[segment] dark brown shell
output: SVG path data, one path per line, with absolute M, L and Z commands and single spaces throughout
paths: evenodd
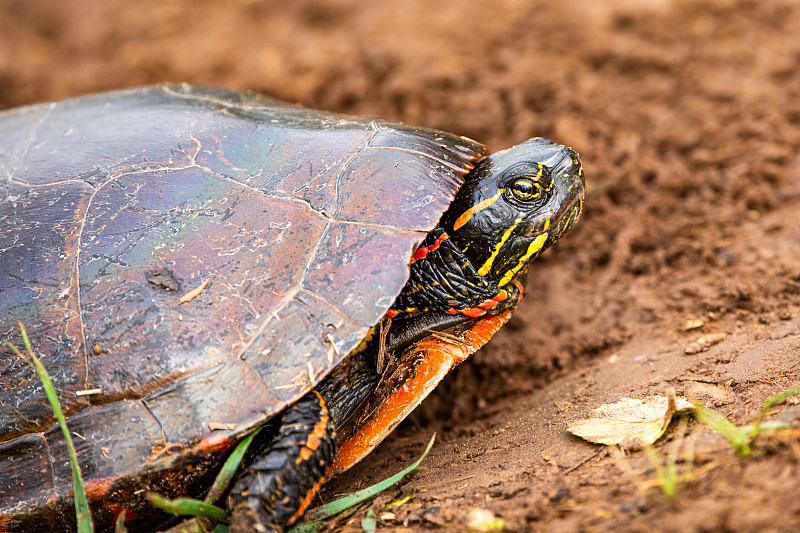
M 367 117 L 354 117 L 303 109 L 249 94 L 182 85 L 143 88 L 26 107 L 0 114 L 0 337 L 21 346 L 17 321 L 23 321 L 57 388 L 77 444 L 84 475 L 97 501 L 121 500 L 129 487 L 159 485 L 179 463 L 229 447 L 241 434 L 261 424 L 310 389 L 349 353 L 387 310 L 406 281 L 410 254 L 447 208 L 466 173 L 485 153 L 484 147 L 465 138 Z M 26 363 L 2 346 L 0 356 L 0 532 L 4 522 L 68 495 L 72 487 L 66 454 L 40 384 Z M 171 477 L 176 493 L 192 480 Z M 77 396 L 77 391 L 100 389 L 100 394 Z

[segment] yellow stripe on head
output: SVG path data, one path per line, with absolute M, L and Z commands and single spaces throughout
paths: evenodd
M 494 196 L 482 201 L 476 205 L 467 209 L 466 211 L 457 218 L 453 225 L 453 229 L 457 230 L 469 221 L 473 214 L 487 207 L 495 202 L 503 192 L 502 187 Z
M 508 284 L 511 280 L 527 263 L 529 259 L 543 247 L 548 237 L 548 233 L 543 233 L 538 236 L 529 246 L 525 254 L 519 260 L 517 265 L 505 273 L 499 282 L 498 287 L 503 287 Z
M 499 241 L 496 245 L 491 255 L 480 268 L 477 273 L 484 277 L 489 272 L 496 257 L 504 244 L 508 239 L 513 231 L 522 220 L 522 217 L 518 217 L 514 222 L 504 233 Z

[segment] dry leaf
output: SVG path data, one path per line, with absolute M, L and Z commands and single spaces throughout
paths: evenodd
M 592 411 L 590 418 L 578 420 L 569 425 L 567 429 L 573 434 L 591 442 L 608 445 L 620 445 L 633 448 L 639 447 L 643 444 L 652 444 L 663 434 L 671 419 L 673 414 L 687 412 L 694 407 L 686 398 L 677 398 L 672 406 L 666 396 L 656 396 L 645 401 L 638 399 L 624 398 L 614 404 L 604 404 Z

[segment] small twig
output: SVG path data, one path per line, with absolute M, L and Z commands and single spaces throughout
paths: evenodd
M 585 458 L 574 465 L 570 467 L 561 474 L 566 475 L 570 473 L 579 468 L 590 461 L 600 456 L 600 455 L 609 452 L 605 449 L 601 449 L 595 453 Z
M 392 322 L 392 317 L 386 317 L 385 320 L 380 321 L 379 326 L 379 344 L 377 358 L 377 370 L 378 374 L 382 374 L 386 364 L 386 341 Z
M 445 341 L 466 349 L 470 347 L 463 339 L 455 335 L 440 331 L 431 330 L 430 332 L 431 336 L 437 339 Z
M 330 344 L 333 351 L 339 359 L 340 357 L 341 359 L 341 353 L 337 346 L 336 347 L 335 341 L 333 337 L 330 333 L 327 333 L 326 336 L 327 339 Z
M 201 294 L 206 287 L 210 281 L 210 278 L 204 281 L 199 287 L 187 293 L 179 299 L 179 305 L 186 303 L 190 301 Z
M 209 429 L 213 431 L 216 430 L 232 430 L 236 428 L 237 424 L 233 423 L 229 423 L 209 422 L 208 425 Z

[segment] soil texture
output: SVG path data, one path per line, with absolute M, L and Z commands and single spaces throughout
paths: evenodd
M 795 429 L 761 438 L 755 445 L 763 454 L 740 459 L 722 437 L 691 418 L 672 426 L 654 449 L 663 463 L 678 444 L 678 470 L 691 472 L 671 501 L 654 484 L 655 466 L 641 451 L 622 455 L 571 437 L 565 425 L 601 404 L 625 397 L 644 398 L 674 388 L 679 395 L 702 401 L 739 425 L 752 423 L 765 399 L 800 382 L 800 4 L 795 0 L 580 0 L 564 2 L 509 0 L 397 1 L 103 0 L 80 1 L 0 0 L 0 108 L 169 80 L 253 90 L 317 108 L 386 118 L 460 133 L 499 150 L 538 135 L 571 145 L 583 157 L 589 188 L 584 216 L 573 232 L 532 266 L 525 300 L 510 323 L 484 348 L 463 365 L 369 458 L 328 485 L 322 498 L 364 487 L 400 469 L 418 455 L 434 430 L 438 441 L 419 476 L 372 504 L 382 530 L 465 530 L 469 513 L 481 508 L 503 518 L 508 531 L 800 531 L 800 406 L 793 399 L 776 407 L 767 416 L 793 424 Z M 722 333 L 722 341 L 695 351 L 699 336 Z M 342 528 L 359 530 L 363 508 Z M 395 508 L 383 505 L 408 495 L 413 497 Z

